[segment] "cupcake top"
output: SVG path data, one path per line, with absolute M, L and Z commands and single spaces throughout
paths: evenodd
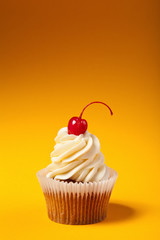
M 55 139 L 56 145 L 54 146 L 54 150 L 51 154 L 51 158 L 52 162 L 47 168 L 47 178 L 51 178 L 64 181 L 66 180 L 70 180 L 78 182 L 97 182 L 105 180 L 109 178 L 109 168 L 105 165 L 104 161 L 104 157 L 100 150 L 100 144 L 98 138 L 87 131 L 88 124 L 86 120 L 82 118 L 83 113 L 86 108 L 91 105 L 97 103 L 104 105 L 109 109 L 112 116 L 113 113 L 109 106 L 105 103 L 97 101 L 94 101 L 85 106 L 82 111 L 79 117 L 72 117 L 68 123 L 68 127 L 62 128 L 58 133 Z
M 87 131 L 83 134 L 77 135 L 68 133 L 68 128 L 67 127 L 60 129 L 55 139 L 55 143 L 54 150 L 51 154 L 51 158 L 52 162 L 47 168 L 48 172 L 46 176 L 48 178 L 53 178 L 57 180 L 70 180 L 78 182 L 96 182 L 108 179 L 109 175 L 109 168 L 105 165 L 104 161 L 104 157 L 100 150 L 100 144 L 98 138 L 92 134 Z

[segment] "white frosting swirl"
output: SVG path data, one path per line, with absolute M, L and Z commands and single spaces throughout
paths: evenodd
M 77 136 L 73 134 L 68 134 L 68 130 L 66 126 L 65 128 L 60 129 L 55 139 L 56 145 L 54 146 L 54 150 L 51 154 L 51 158 L 52 162 L 48 167 L 47 165 L 48 172 L 46 176 L 49 178 L 53 178 L 59 180 L 65 180 L 70 179 L 79 182 L 91 182 L 95 181 L 96 182 L 108 179 L 109 175 L 109 168 L 105 165 L 104 161 L 104 157 L 100 150 L 100 144 L 98 138 L 87 131 L 83 134 Z

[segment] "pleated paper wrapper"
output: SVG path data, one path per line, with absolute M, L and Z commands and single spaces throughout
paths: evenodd
M 61 181 L 52 179 L 46 177 L 47 170 L 45 169 L 40 170 L 37 174 L 38 179 L 45 197 L 48 212 L 48 216 L 52 221 L 64 224 L 75 224 L 79 225 L 86 224 L 90 224 L 99 222 L 105 219 L 107 212 L 107 208 L 111 193 L 118 175 L 116 171 L 110 168 L 110 176 L 108 180 L 97 182 L 82 183 Z

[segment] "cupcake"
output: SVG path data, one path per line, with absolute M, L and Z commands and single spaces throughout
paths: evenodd
M 94 103 L 101 103 L 108 107 L 112 115 L 113 114 L 110 108 L 105 103 L 99 102 L 92 102 L 84 108 L 80 116 L 71 118 L 67 127 L 60 129 L 55 139 L 55 144 L 53 152 L 51 154 L 51 161 L 53 162 L 44 169 L 40 170 L 37 174 L 38 179 L 45 197 L 47 208 L 49 218 L 53 221 L 64 224 L 90 224 L 102 221 L 106 217 L 108 204 L 113 187 L 117 178 L 117 172 L 111 168 L 107 167 L 104 161 L 104 157 L 100 149 L 100 144 L 97 137 L 87 131 L 87 123 L 85 119 L 82 119 L 82 115 L 86 107 Z

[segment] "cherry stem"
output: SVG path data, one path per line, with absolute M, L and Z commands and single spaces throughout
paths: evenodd
M 81 113 L 79 117 L 81 120 L 82 116 L 82 115 L 85 109 L 90 105 L 95 103 L 99 103 L 105 105 L 110 111 L 111 115 L 113 115 L 113 113 L 111 109 L 108 105 L 104 103 L 99 101 L 94 101 L 96 102 L 92 102 L 85 106 Z

